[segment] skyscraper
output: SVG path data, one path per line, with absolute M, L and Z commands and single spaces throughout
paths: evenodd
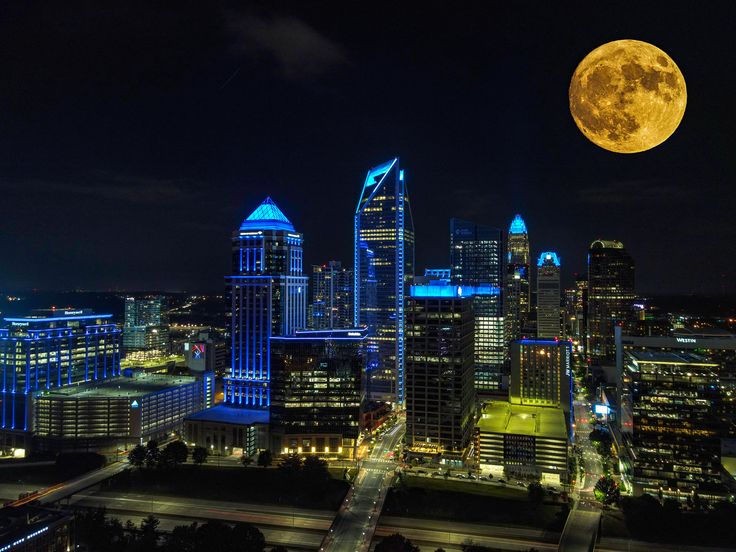
M 509 398 L 511 403 L 526 405 L 562 408 L 568 415 L 571 411 L 572 389 L 571 361 L 572 345 L 570 341 L 524 339 L 511 343 L 511 378 Z
M 169 321 L 166 309 L 166 298 L 162 296 L 154 296 L 136 297 L 130 296 L 125 298 L 123 337 L 123 348 L 128 358 L 132 354 L 141 359 L 169 354 Z
M 591 244 L 588 257 L 588 310 L 587 325 L 588 353 L 591 357 L 599 359 L 612 359 L 615 353 L 614 328 L 617 324 L 624 323 L 631 314 L 635 297 L 634 287 L 635 277 L 634 261 L 624 248 L 622 242 L 610 240 L 596 240 Z
M 507 252 L 504 291 L 504 316 L 506 331 L 506 343 L 522 337 L 522 333 L 529 316 L 531 302 L 530 273 L 529 267 L 530 259 L 529 239 L 526 225 L 521 215 L 517 214 L 511 223 L 507 240 Z
M 354 455 L 359 433 L 359 416 L 362 397 L 362 382 L 364 366 L 363 345 L 367 335 L 366 327 L 329 330 L 301 330 L 290 336 L 272 338 L 272 372 L 271 433 L 273 449 L 281 453 L 312 453 L 350 457 Z
M 466 295 L 463 286 L 435 284 L 411 287 L 407 302 L 406 415 L 406 442 L 410 455 L 433 457 L 441 454 L 444 460 L 462 460 L 470 441 L 475 399 L 473 384 L 474 362 L 472 297 Z
M 405 287 L 414 276 L 414 229 L 404 172 L 399 166 L 399 159 L 395 158 L 368 171 L 354 217 L 354 326 L 368 325 L 369 331 L 369 357 L 367 369 L 367 392 L 372 399 L 403 403 L 404 395 L 404 301 Z
M 491 291 L 488 295 L 478 291 L 473 297 L 475 324 L 474 355 L 476 392 L 483 394 L 502 388 L 505 351 L 503 308 L 500 291 L 503 281 L 503 262 L 501 230 L 452 217 L 450 221 L 450 244 L 451 278 L 453 284 L 463 286 L 483 286 Z
M 225 381 L 225 399 L 228 404 L 266 409 L 270 403 L 270 336 L 288 335 L 297 329 L 305 327 L 306 315 L 307 276 L 303 276 L 302 237 L 283 213 L 269 197 L 245 219 L 232 238 L 232 275 L 227 278 L 231 299 L 231 333 L 232 337 L 231 374 Z
M 543 252 L 540 256 L 537 263 L 537 338 L 553 338 L 561 335 L 560 303 L 560 260 L 556 252 Z
M 352 298 L 353 274 L 351 270 L 342 267 L 341 261 L 330 261 L 322 265 L 313 265 L 312 276 L 312 307 L 311 312 L 312 328 L 319 329 L 347 328 L 352 326 L 353 317 Z

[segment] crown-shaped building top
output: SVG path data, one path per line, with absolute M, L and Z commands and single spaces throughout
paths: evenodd
M 560 267 L 561 263 L 560 259 L 556 252 L 547 251 L 549 252 L 542 252 L 538 260 L 537 265 L 538 267 L 547 266 L 553 266 Z
M 516 214 L 510 226 L 509 231 L 510 234 L 527 234 L 527 229 L 525 223 L 520 214 Z
M 269 196 L 241 223 L 240 230 L 280 230 L 295 231 L 294 227 L 284 214 L 273 201 Z

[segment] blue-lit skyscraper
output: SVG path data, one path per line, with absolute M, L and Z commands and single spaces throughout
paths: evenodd
M 503 279 L 503 254 L 502 233 L 499 229 L 455 218 L 450 220 L 450 254 L 452 283 L 461 286 L 482 286 L 491 293 L 476 292 L 472 299 L 475 322 L 474 327 L 474 360 L 475 372 L 474 381 L 476 392 L 481 395 L 501 389 L 503 383 L 505 351 L 503 308 L 500 290 Z
M 561 336 L 560 295 L 560 257 L 554 252 L 549 251 L 541 253 L 537 263 L 537 338 L 554 338 Z
M 2 388 L 0 392 L 0 414 L 2 423 L 0 449 L 6 450 L 10 448 L 30 449 L 30 437 L 32 429 L 33 401 L 39 394 L 66 386 L 104 379 L 120 375 L 121 331 L 111 320 L 112 314 L 94 314 L 89 310 L 60 311 L 44 316 L 31 316 L 19 318 L 5 318 L 3 326 L 0 330 L 0 375 L 2 379 Z
M 289 334 L 305 326 L 306 318 L 307 276 L 303 276 L 302 236 L 269 197 L 244 220 L 239 229 L 233 233 L 232 248 L 232 275 L 227 278 L 231 299 L 231 333 L 232 337 L 231 376 L 225 379 L 225 399 L 228 404 L 252 408 L 267 408 L 270 402 L 270 337 Z
M 404 393 L 404 299 L 405 287 L 414 276 L 414 228 L 404 174 L 397 157 L 369 170 L 364 182 L 354 219 L 354 326 L 368 325 L 369 331 L 367 379 L 367 393 L 371 399 L 403 403 Z
M 529 318 L 531 299 L 530 276 L 530 251 L 529 238 L 526 225 L 521 215 L 517 214 L 510 224 L 507 242 L 506 266 L 504 292 L 504 314 L 506 329 L 506 343 L 522 337 L 523 330 Z

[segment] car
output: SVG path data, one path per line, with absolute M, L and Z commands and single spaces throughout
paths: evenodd
M 479 479 L 482 481 L 489 481 L 488 477 L 484 476 L 480 476 Z
M 470 474 L 466 477 L 471 480 L 475 480 L 477 479 L 474 475 Z
M 417 470 L 416 473 L 421 475 L 425 475 L 428 473 L 424 470 Z
M 463 474 L 456 474 L 456 477 L 461 479 L 465 479 L 467 477 Z
M 434 477 L 442 476 L 443 474 L 441 472 L 437 471 L 433 472 L 432 472 L 431 476 Z
M 519 482 L 518 480 L 516 484 L 521 487 L 526 487 L 526 484 L 520 481 Z
M 507 482 L 504 479 L 500 479 L 499 478 L 498 483 L 504 484 Z

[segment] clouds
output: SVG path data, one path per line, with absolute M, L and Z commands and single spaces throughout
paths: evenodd
M 309 80 L 323 75 L 333 69 L 348 64 L 347 51 L 339 44 L 325 36 L 303 21 L 294 17 L 278 16 L 263 18 L 247 15 L 231 15 L 228 24 L 233 38 L 236 51 L 252 57 L 269 57 L 277 62 L 280 75 L 287 80 Z

